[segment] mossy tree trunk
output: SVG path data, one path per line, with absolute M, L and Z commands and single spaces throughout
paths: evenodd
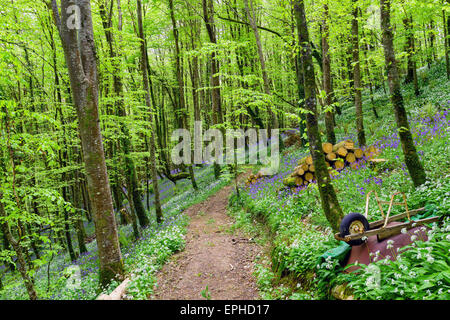
M 7 222 L 3 221 L 0 225 L 3 234 L 7 241 L 13 248 L 16 254 L 18 264 L 17 267 L 20 273 L 23 280 L 29 296 L 30 300 L 36 300 L 37 296 L 32 279 L 28 274 L 26 267 L 27 264 L 24 257 L 24 250 L 19 242 L 15 239 L 10 230 Z M 2 203 L 3 195 L 0 191 L 0 217 L 6 218 L 6 214 L 3 202 Z
M 353 76 L 353 80 L 354 100 L 356 112 L 356 125 L 358 142 L 360 147 L 365 146 L 366 142 L 363 120 L 362 97 L 361 72 L 359 52 L 359 28 L 358 15 L 359 9 L 356 4 L 357 0 L 353 0 L 353 6 L 352 33 L 352 54 Z
M 449 53 L 450 41 L 449 37 L 450 29 L 450 20 L 444 8 L 442 11 L 443 20 L 444 38 L 444 45 L 445 55 L 446 67 L 447 79 L 449 79 L 450 81 L 450 64 Z
M 131 214 L 136 214 L 138 220 L 141 227 L 146 227 L 149 223 L 149 219 L 145 211 L 142 201 L 142 196 L 139 190 L 139 183 L 137 177 L 135 164 L 131 156 L 131 150 L 132 148 L 129 129 L 125 122 L 127 115 L 127 113 L 125 109 L 123 93 L 123 83 L 121 75 L 120 60 L 121 56 L 114 51 L 114 42 L 112 30 L 112 19 L 111 14 L 107 15 L 106 11 L 103 4 L 100 4 L 99 9 L 106 40 L 107 40 L 109 53 L 113 69 L 113 89 L 115 97 L 115 108 L 120 120 L 120 129 L 122 133 L 120 138 L 120 142 L 124 158 L 125 166 L 124 170 L 127 181 L 127 191 L 132 202 L 134 210 Z M 121 24 L 119 24 L 119 32 L 121 32 Z
M 137 0 L 137 13 L 138 29 L 139 37 L 141 42 L 140 46 L 141 52 L 141 69 L 143 80 L 143 86 L 145 93 L 145 99 L 146 105 L 149 109 L 150 117 L 150 127 L 152 128 L 152 132 L 150 136 L 150 156 L 151 172 L 154 195 L 154 202 L 156 217 L 158 223 L 162 222 L 162 217 L 163 219 L 159 190 L 159 186 L 157 178 L 156 157 L 156 146 L 155 135 L 156 133 L 154 121 L 154 107 L 152 107 L 149 84 L 149 79 L 147 71 L 148 62 L 147 53 L 146 55 L 147 49 L 144 34 L 142 20 L 142 7 L 141 0 Z
M 68 0 L 61 0 L 61 18 L 56 1 L 52 0 L 52 5 L 54 21 L 58 29 L 63 47 L 69 74 L 72 97 L 77 112 L 78 124 L 86 173 L 89 197 L 93 213 L 99 257 L 99 277 L 101 285 L 108 285 L 112 280 L 121 278 L 124 272 L 123 262 L 118 239 L 118 235 L 108 177 L 100 126 L 98 107 L 98 78 L 90 1 L 86 0 L 79 0 L 78 5 L 80 12 L 81 29 L 73 28 L 68 21 L 73 18 L 69 13 L 68 7 L 73 4 Z
M 383 35 L 383 44 L 385 56 L 385 62 L 388 74 L 388 81 L 391 97 L 391 101 L 393 106 L 404 157 L 406 165 L 414 184 L 416 187 L 424 183 L 426 179 L 426 175 L 423 167 L 419 159 L 410 130 L 402 94 L 399 73 L 395 56 L 393 41 L 393 34 L 390 19 L 390 0 L 380 0 L 381 27 Z
M 181 55 L 179 39 L 179 33 L 176 19 L 175 18 L 174 7 L 173 0 L 169 0 L 169 9 L 173 32 L 174 37 L 175 53 L 175 59 L 176 81 L 177 79 L 179 97 L 178 102 L 176 118 L 179 129 L 183 128 L 189 130 L 189 127 L 187 123 L 187 112 L 185 100 L 184 88 L 183 71 L 181 59 Z M 195 190 L 199 190 L 196 182 L 192 164 L 184 164 L 188 166 L 188 170 L 192 185 Z M 181 143 L 181 136 L 179 141 Z
M 331 183 L 322 149 L 322 145 L 318 128 L 315 85 L 315 76 L 311 50 L 303 0 L 294 0 L 294 8 L 299 37 L 300 49 L 304 79 L 305 107 L 308 112 L 306 115 L 306 125 L 310 151 L 315 169 L 318 187 L 321 199 L 322 207 L 326 217 L 334 231 L 338 232 L 340 222 L 343 217 L 343 213 L 338 201 L 335 191 Z
M 414 32 L 412 28 L 412 16 L 403 19 L 403 23 L 406 31 L 407 32 L 406 51 L 408 55 L 407 58 L 407 74 L 405 79 L 405 83 L 407 84 L 412 82 L 414 86 L 415 95 L 417 96 L 421 94 L 418 86 L 417 75 L 417 68 L 415 58 L 414 56 L 415 48 Z
M 214 50 L 211 54 L 210 63 L 211 70 L 210 83 L 212 88 L 211 91 L 212 113 L 212 124 L 215 125 L 222 123 L 223 121 L 221 102 L 220 87 L 220 81 L 219 74 L 220 70 L 219 66 L 219 62 L 216 58 L 216 54 Z M 214 7 L 213 0 L 202 0 L 203 13 L 204 19 L 209 39 L 211 43 L 216 44 L 217 42 L 216 29 L 214 19 Z M 216 162 L 214 162 L 214 170 L 215 178 L 218 179 L 220 175 L 221 171 L 220 165 Z
M 322 33 L 322 46 L 323 84 L 324 90 L 326 95 L 325 102 L 327 108 L 332 108 L 333 100 L 333 94 L 331 78 L 331 58 L 329 52 L 329 45 L 328 41 L 329 35 L 329 27 L 328 23 L 329 19 L 329 12 L 328 5 L 325 3 L 324 8 L 323 28 Z M 334 129 L 334 111 L 330 110 L 325 112 L 325 123 L 326 129 L 327 141 L 334 145 L 336 143 L 336 139 Z

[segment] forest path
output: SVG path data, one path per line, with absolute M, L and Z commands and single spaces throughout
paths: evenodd
M 232 233 L 228 230 L 234 223 L 233 219 L 227 215 L 228 198 L 233 189 L 234 183 L 225 187 L 204 201 L 189 208 L 184 212 L 191 218 L 186 237 L 186 246 L 184 250 L 174 255 L 158 274 L 157 286 L 151 299 L 164 300 L 195 300 L 204 299 L 201 294 L 207 285 L 211 299 L 234 300 L 253 300 L 259 298 L 257 287 L 253 274 L 253 262 L 256 255 L 261 252 L 262 248 L 248 239 L 238 230 Z

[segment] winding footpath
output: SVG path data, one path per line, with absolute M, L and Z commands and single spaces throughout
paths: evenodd
M 227 215 L 227 208 L 228 198 L 233 189 L 233 185 L 228 185 L 203 202 L 189 208 L 185 212 L 190 218 L 190 222 L 186 236 L 186 246 L 184 250 L 174 255 L 158 274 L 158 284 L 151 299 L 160 300 L 198 300 L 205 299 L 201 293 L 208 287 L 208 293 L 211 299 L 234 300 L 250 300 L 259 299 L 257 287 L 253 273 L 253 260 L 263 249 L 238 231 L 232 233 L 228 230 L 234 223 L 233 219 Z

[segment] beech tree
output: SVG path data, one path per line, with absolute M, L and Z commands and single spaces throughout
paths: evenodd
M 380 0 L 380 7 L 381 27 L 383 35 L 383 44 L 385 57 L 385 61 L 388 74 L 388 80 L 391 97 L 391 102 L 393 106 L 397 125 L 401 143 L 406 165 L 410 174 L 414 184 L 416 187 L 424 183 L 426 179 L 426 175 L 423 167 L 419 159 L 412 137 L 401 91 L 401 87 L 399 73 L 395 56 L 393 41 L 393 35 L 390 17 L 391 0 Z
M 310 153 L 312 157 L 323 210 L 325 215 L 333 230 L 338 232 L 340 222 L 343 217 L 343 213 L 338 201 L 335 191 L 331 183 L 322 149 L 322 144 L 318 128 L 317 117 L 314 68 L 309 40 L 308 28 L 303 0 L 295 0 L 294 7 L 299 39 L 301 60 L 303 69 L 305 98 L 306 120 L 307 131 Z
M 76 2 L 79 9 L 79 25 L 73 25 L 73 18 L 68 7 L 74 3 L 68 0 L 61 0 L 61 16 L 59 12 L 57 1 L 53 0 L 52 7 L 54 20 L 59 32 L 64 51 L 69 74 L 73 102 L 77 111 L 79 132 L 81 140 L 90 200 L 92 206 L 100 265 L 99 278 L 102 285 L 108 285 L 111 280 L 120 278 L 123 274 L 123 265 L 109 184 L 105 160 L 102 138 L 99 125 L 98 104 L 98 84 L 96 56 L 92 23 L 90 0 L 80 0 Z

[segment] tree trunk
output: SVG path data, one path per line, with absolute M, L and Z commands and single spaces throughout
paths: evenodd
M 331 79 L 331 58 L 329 54 L 329 45 L 328 41 L 329 33 L 329 25 L 328 27 L 329 13 L 328 6 L 326 3 L 324 6 L 323 33 L 322 36 L 322 47 L 323 81 L 323 85 L 326 96 L 325 101 L 325 107 L 333 109 L 325 112 L 325 122 L 327 138 L 328 142 L 334 145 L 336 143 L 336 139 L 334 129 L 334 124 L 333 97 L 333 93 Z
M 81 255 L 86 252 L 87 252 L 86 243 L 85 245 L 86 232 L 84 226 L 81 209 L 81 204 L 82 200 L 80 187 L 78 178 L 77 180 L 76 178 L 74 186 L 72 187 L 73 193 L 72 191 L 74 202 L 75 200 L 75 208 L 76 208 L 78 212 L 76 220 L 76 224 L 77 236 L 79 250 Z M 78 176 L 77 173 L 76 176 Z
M 255 20 L 256 19 L 255 14 L 253 7 L 252 0 L 250 0 L 250 6 L 249 4 L 249 0 L 244 0 L 245 10 L 255 37 L 257 48 L 258 56 L 261 68 L 263 80 L 264 91 L 266 95 L 271 95 L 270 85 L 269 78 L 267 73 L 265 59 L 263 53 L 262 46 L 258 29 Z M 269 105 L 268 110 L 270 122 L 269 131 L 272 127 L 274 129 L 278 128 L 278 120 L 277 116 L 273 111 Z
M 328 173 L 328 169 L 325 160 L 322 149 L 322 145 L 318 128 L 315 87 L 315 83 L 314 66 L 312 58 L 311 50 L 303 0 L 294 0 L 294 8 L 298 31 L 304 78 L 305 108 L 309 111 L 306 116 L 307 131 L 310 151 L 313 161 L 323 210 L 328 221 L 334 231 L 338 232 L 340 222 L 343 216 L 342 210 L 340 206 Z
M 26 266 L 26 262 L 23 255 L 24 255 L 22 246 L 20 244 L 13 236 L 6 221 L 3 221 L 1 224 L 2 233 L 6 238 L 13 248 L 16 254 L 18 265 L 17 267 L 22 277 L 29 296 L 30 300 L 36 300 L 37 296 L 32 280 L 27 272 Z M 0 217 L 6 218 L 6 214 L 4 206 L 2 201 L 3 195 L 0 191 Z
M 450 19 L 447 17 L 445 9 L 442 10 L 443 19 L 444 39 L 444 43 L 445 57 L 446 65 L 447 79 L 449 79 L 450 81 L 450 67 L 449 50 L 450 44 L 449 46 L 450 40 L 447 38 L 449 37 L 450 23 Z
M 408 55 L 407 59 L 407 75 L 405 79 L 406 84 L 413 82 L 416 97 L 420 95 L 417 78 L 417 68 L 415 59 L 414 55 L 415 49 L 414 32 L 412 29 L 412 17 L 405 17 L 403 21 L 407 34 L 406 50 Z
M 80 9 L 80 18 L 82 26 L 79 30 L 70 27 L 68 19 L 73 18 L 69 14 L 68 8 L 72 3 L 67 0 L 61 0 L 61 20 L 60 18 L 56 0 L 52 0 L 53 16 L 59 32 L 64 51 L 69 73 L 73 101 L 77 111 L 78 125 L 85 165 L 89 197 L 92 205 L 100 265 L 99 276 L 100 283 L 106 287 L 112 280 L 121 278 L 124 272 L 123 265 L 109 184 L 99 123 L 98 102 L 98 84 L 96 58 L 90 2 L 86 0 L 79 0 L 78 5 Z
M 187 122 L 187 112 L 185 102 L 184 87 L 183 72 L 182 74 L 181 54 L 180 49 L 177 23 L 175 19 L 174 11 L 173 0 L 169 0 L 169 8 L 170 16 L 172 24 L 174 39 L 175 49 L 175 62 L 176 76 L 178 85 L 179 101 L 177 110 L 176 115 L 177 122 L 179 128 L 189 129 Z M 194 172 L 191 164 L 184 164 L 188 166 L 188 170 L 193 187 L 196 191 L 198 188 L 195 178 Z M 182 138 L 180 136 L 180 143 Z
M 145 93 L 145 97 L 146 105 L 150 112 L 149 120 L 152 131 L 150 138 L 150 155 L 151 169 L 152 181 L 154 193 L 154 203 L 156 215 L 157 222 L 160 223 L 163 218 L 159 191 L 159 187 L 157 179 L 156 158 L 156 152 L 155 133 L 156 133 L 153 116 L 154 110 L 151 103 L 149 81 L 147 70 L 148 63 L 146 51 L 147 51 L 142 22 L 142 9 L 141 0 L 137 0 L 137 16 L 139 37 L 141 42 L 140 48 L 141 50 L 141 70 L 143 78 L 143 86 Z
M 360 63 L 359 52 L 359 35 L 358 16 L 359 8 L 354 3 L 358 0 L 353 0 L 353 4 L 355 7 L 353 8 L 352 31 L 352 53 L 353 75 L 354 100 L 356 112 L 356 125 L 358 141 L 360 147 L 366 146 L 366 141 L 363 122 L 362 95 Z
M 393 35 L 390 20 L 390 0 L 380 0 L 381 20 L 381 27 L 383 34 L 383 44 L 385 56 L 385 61 L 388 74 L 388 80 L 391 97 L 391 101 L 393 106 L 401 143 L 406 165 L 413 181 L 413 182 L 416 187 L 424 183 L 426 179 L 426 175 L 423 167 L 419 160 L 410 130 L 406 112 L 403 101 L 401 90 L 400 80 L 395 55 L 393 41 Z
M 100 14 L 105 35 L 108 45 L 110 58 L 111 58 L 113 70 L 113 88 L 115 96 L 115 106 L 120 120 L 119 123 L 120 129 L 122 133 L 120 141 L 124 155 L 125 168 L 124 169 L 127 180 L 128 193 L 133 203 L 133 207 L 134 209 L 131 214 L 136 214 L 141 227 L 145 227 L 149 225 L 150 221 L 146 213 L 141 199 L 142 197 L 141 193 L 139 190 L 139 184 L 137 177 L 135 164 L 131 156 L 131 143 L 129 130 L 125 122 L 127 115 L 124 104 L 123 97 L 123 82 L 121 76 L 120 64 L 119 60 L 121 56 L 116 54 L 113 47 L 113 38 L 111 18 L 107 16 L 104 6 L 102 3 L 99 7 Z M 121 30 L 121 24 L 119 24 L 119 33 Z M 121 15 L 120 10 L 118 15 Z
M 223 122 L 221 105 L 219 69 L 219 62 L 216 58 L 216 54 L 214 50 L 211 54 L 211 74 L 210 81 L 212 89 L 211 90 L 212 112 L 212 124 L 215 125 L 219 124 Z M 214 9 L 213 0 L 202 0 L 203 14 L 208 35 L 211 43 L 216 44 L 217 42 L 216 36 L 216 32 L 214 20 Z M 220 175 L 221 171 L 220 165 L 214 161 L 214 170 L 215 178 L 218 179 Z

